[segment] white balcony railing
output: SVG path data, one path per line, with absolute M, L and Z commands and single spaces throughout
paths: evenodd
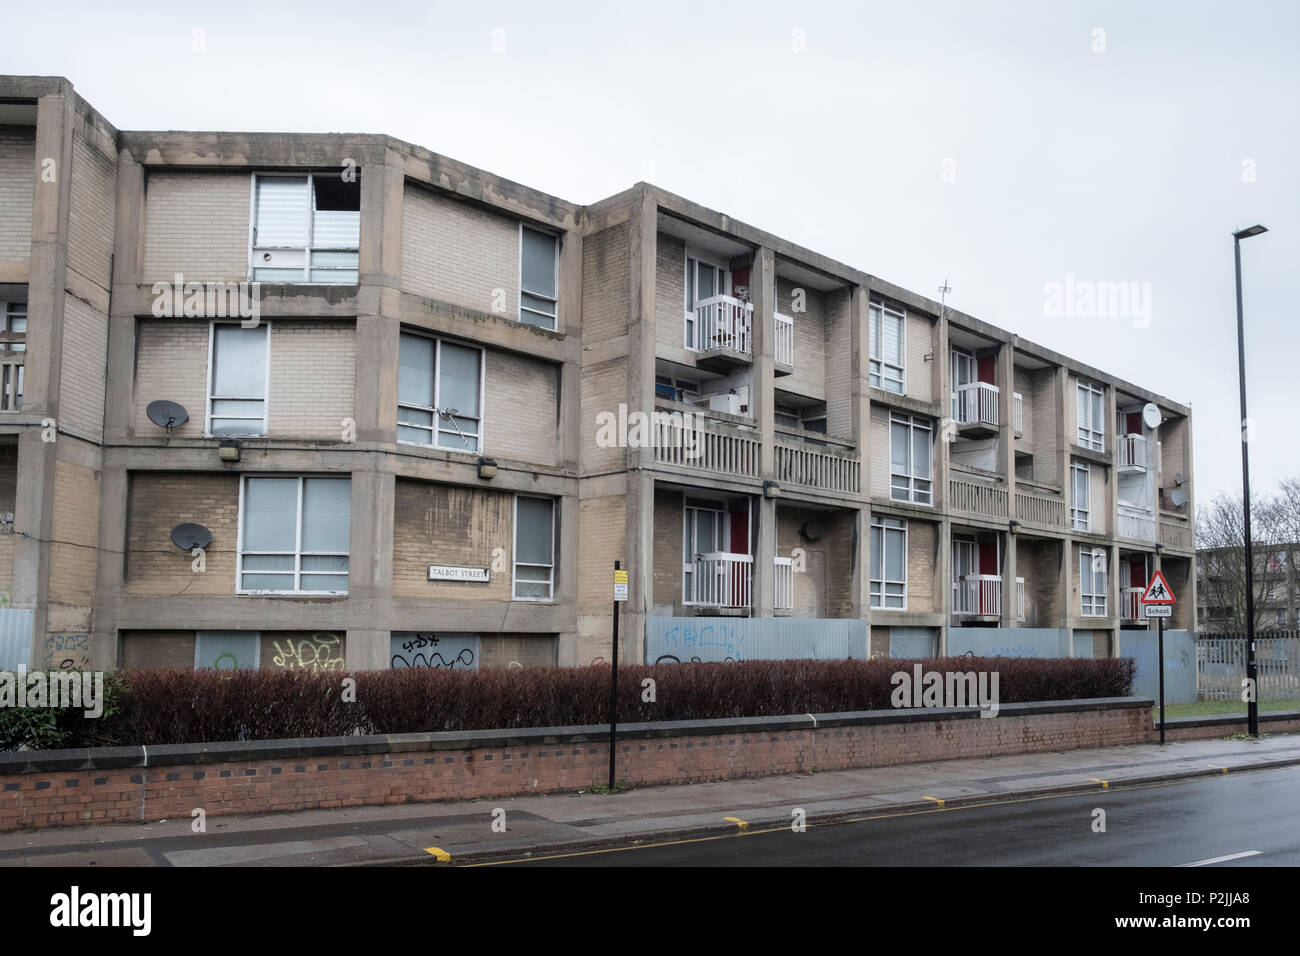
M 1136 434 L 1126 434 L 1121 437 L 1119 443 L 1119 468 L 1121 472 L 1145 472 L 1148 466 L 1147 445 L 1146 439 L 1142 435 Z
M 22 398 L 25 351 L 2 350 L 0 354 L 0 411 L 15 412 L 22 410 Z
M 1001 616 L 1001 599 L 1002 581 L 999 575 L 971 574 L 954 582 L 954 613 L 962 615 Z
M 774 560 L 775 586 L 774 593 L 774 608 L 780 610 L 792 610 L 794 606 L 794 571 L 792 558 L 776 556 Z
M 1013 401 L 1014 431 L 1015 435 L 1023 435 L 1024 425 L 1023 396 L 1019 393 L 1013 393 Z
M 655 461 L 659 463 L 735 476 L 755 478 L 759 473 L 760 444 L 754 429 L 693 419 L 690 428 L 685 427 L 686 421 L 680 413 L 674 417 L 673 412 L 690 412 L 701 415 L 706 414 L 688 406 L 666 404 L 657 406 L 651 422 Z
M 1156 528 L 1154 517 L 1152 513 L 1120 504 L 1117 511 L 1117 533 L 1119 537 L 1127 538 L 1150 542 L 1154 541 Z
M 1141 597 L 1145 589 L 1140 587 L 1135 588 L 1131 587 L 1121 589 L 1120 596 L 1121 620 L 1127 622 L 1133 622 L 1145 620 L 1142 616 Z
M 954 613 L 960 615 L 1000 617 L 1002 612 L 1002 579 L 1000 575 L 973 574 L 964 577 L 954 582 Z M 1026 602 L 1025 579 L 1019 576 L 1015 579 L 1016 593 L 1015 620 L 1022 621 L 1026 618 Z
M 749 609 L 752 605 L 751 583 L 753 558 L 749 555 L 720 552 L 713 552 L 695 556 L 691 566 L 690 582 L 684 604 L 711 607 Z
M 794 362 L 794 322 L 792 317 L 775 313 L 775 339 L 774 360 L 776 364 L 782 365 L 793 368 Z
M 1000 422 L 998 403 L 999 397 L 999 387 L 983 382 L 976 382 L 956 387 L 953 396 L 953 416 L 958 424 L 982 424 L 997 426 Z
M 751 350 L 752 305 L 727 295 L 719 295 L 700 301 L 696 306 L 697 330 L 696 350 L 702 351 L 725 349 L 749 355 Z
M 1004 518 L 1008 516 L 1008 488 L 987 481 L 950 477 L 949 484 L 949 504 L 952 509 L 986 517 Z

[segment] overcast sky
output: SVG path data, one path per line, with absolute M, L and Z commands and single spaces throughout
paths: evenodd
M 1239 414 L 1231 231 L 1258 222 L 1272 230 L 1243 244 L 1253 486 L 1261 493 L 1300 471 L 1300 437 L 1295 426 L 1300 336 L 1285 304 L 1300 256 L 1296 227 L 1300 203 L 1300 4 L 1289 2 L 759 3 L 543 4 L 539 3 L 73 3 L 9 5 L 3 72 L 64 76 L 118 128 L 387 133 L 572 201 L 591 203 L 642 179 L 930 297 L 946 276 L 954 307 L 1194 407 L 1197 496 L 1240 489 Z M 1138 294 L 1125 317 L 1050 316 L 1049 285 L 1132 281 Z

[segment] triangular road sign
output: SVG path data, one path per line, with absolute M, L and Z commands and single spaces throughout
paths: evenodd
M 1176 603 L 1176 599 L 1161 571 L 1156 570 L 1140 600 L 1146 604 L 1171 604 Z

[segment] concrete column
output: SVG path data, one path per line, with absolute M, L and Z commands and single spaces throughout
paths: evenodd
M 1014 351 L 1010 343 L 1003 343 L 999 348 L 995 376 L 999 390 L 999 469 L 1005 477 L 1008 496 L 1008 514 L 1013 521 L 1017 516 L 1015 493 L 1014 400 Z M 1017 619 L 1017 594 L 1016 590 L 1017 562 L 1015 535 L 1009 532 L 1004 535 L 1002 574 L 1003 597 L 1001 623 L 1005 627 L 1015 627 Z
M 134 390 L 136 339 L 136 317 L 132 307 L 142 275 L 141 270 L 145 222 L 145 185 L 143 168 L 124 150 L 119 155 L 117 179 L 113 266 L 109 319 L 104 439 L 107 444 L 133 435 Z M 202 414 L 200 409 L 190 409 L 191 415 Z M 144 396 L 151 400 L 168 396 Z M 119 540 L 112 547 L 122 547 Z
M 869 292 L 864 286 L 854 286 L 849 291 L 850 348 L 851 434 L 860 455 L 860 496 L 862 503 L 855 516 L 854 553 L 852 557 L 851 594 L 851 616 L 867 622 L 869 655 L 870 616 L 870 480 L 871 468 L 869 432 L 870 423 L 869 352 Z
M 1108 617 L 1116 622 L 1110 643 L 1113 657 L 1117 653 L 1120 613 L 1120 590 L 1124 583 L 1119 580 L 1119 547 L 1116 543 L 1107 548 L 1107 563 Z
M 938 607 L 943 618 L 939 641 L 939 655 L 946 656 L 948 652 L 948 633 L 952 619 L 952 522 L 946 517 L 950 467 L 950 453 L 956 427 L 951 414 L 952 408 L 949 327 L 946 313 L 942 309 L 935 330 L 935 367 L 932 372 L 940 405 L 940 416 L 935 462 L 934 498 L 936 511 L 943 516 L 937 526 L 936 584 L 939 589 Z
M 1113 537 L 1117 531 L 1118 475 L 1118 458 L 1119 442 L 1116 434 L 1118 427 L 1116 393 L 1115 387 L 1106 387 L 1104 391 L 1104 406 L 1107 425 L 1104 442 L 1104 449 L 1111 454 L 1112 465 L 1105 469 L 1095 466 L 1091 469 L 1094 474 L 1102 474 L 1106 481 L 1106 522 L 1105 531 L 1107 535 Z
M 756 250 L 750 278 L 753 308 L 751 410 L 760 434 L 760 476 L 765 481 L 775 479 L 774 391 L 775 288 L 775 259 L 772 249 L 765 247 Z M 754 577 L 752 587 L 753 613 L 759 617 L 773 617 L 775 583 L 773 565 L 776 542 L 776 500 L 763 495 L 759 497 L 754 560 Z
M 1076 574 L 1075 559 L 1077 544 L 1073 538 L 1067 536 L 1061 542 L 1060 578 L 1058 582 L 1059 592 L 1059 602 L 1061 609 L 1060 626 L 1067 629 L 1070 636 L 1070 653 L 1073 657 L 1073 629 L 1077 615 L 1073 600 L 1073 581 Z
M 100 487 L 99 542 L 100 551 L 96 571 L 96 610 L 91 645 L 91 665 L 93 670 L 104 670 L 117 667 L 120 662 L 120 636 L 117 631 L 116 621 L 100 611 L 105 600 L 119 593 L 126 585 L 125 551 L 127 543 L 129 500 L 129 473 L 125 468 L 103 470 Z
M 1076 424 L 1068 419 L 1069 378 L 1067 369 L 1063 366 L 1058 366 L 1055 370 L 1054 392 L 1055 396 L 1056 462 L 1056 484 L 1064 490 L 1068 515 L 1070 488 L 1069 484 L 1070 448 L 1077 436 L 1074 431 Z
M 357 441 L 396 442 L 398 356 L 400 325 L 400 280 L 404 175 L 399 166 L 387 164 L 364 167 L 361 172 L 361 220 L 360 279 L 355 339 L 354 408 Z
M 640 410 L 648 414 L 653 412 L 655 369 L 655 292 L 658 208 L 654 197 L 646 191 L 634 206 L 629 223 L 629 319 L 626 398 L 629 411 Z M 626 459 L 628 463 L 624 563 L 629 573 L 629 599 L 621 609 L 620 634 L 620 662 L 640 663 L 645 661 L 645 619 L 653 603 L 654 482 L 647 470 L 653 466 L 654 448 L 627 448 Z M 612 602 L 612 567 L 599 572 L 607 575 Z
M 377 609 L 385 606 L 392 596 L 393 523 L 395 480 L 391 473 L 369 470 L 351 472 L 351 523 L 348 603 L 357 602 Z M 385 669 L 389 666 L 389 630 L 349 630 L 345 652 L 347 667 L 354 670 Z

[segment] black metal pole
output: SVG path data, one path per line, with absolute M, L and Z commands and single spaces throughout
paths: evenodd
M 1160 727 L 1160 744 L 1164 746 L 1166 734 L 1165 713 L 1165 668 L 1164 645 L 1164 618 L 1160 616 L 1157 620 L 1158 630 L 1158 655 L 1159 689 Z
M 1253 552 L 1251 522 L 1251 495 L 1249 473 L 1246 378 L 1244 350 L 1244 331 L 1240 244 L 1240 237 L 1234 234 L 1234 262 L 1235 266 L 1240 398 L 1245 568 L 1245 600 L 1247 659 L 1247 675 L 1251 690 L 1248 706 L 1248 730 L 1251 736 L 1258 736 L 1257 680 L 1255 654 L 1255 634 L 1253 580 Z
M 619 654 L 619 602 L 616 598 L 613 603 L 613 642 L 610 690 L 609 715 L 610 726 L 609 733 L 609 790 L 613 790 L 615 786 L 616 734 L 618 666 Z M 621 563 L 615 560 L 613 569 L 617 572 L 620 568 Z

